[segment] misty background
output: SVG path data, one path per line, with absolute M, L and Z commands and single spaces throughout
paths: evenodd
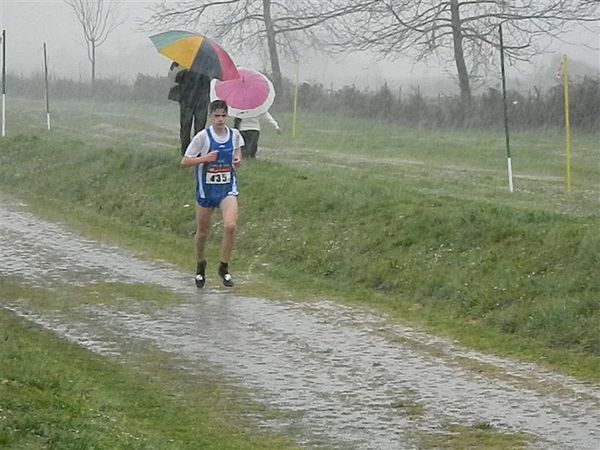
M 6 31 L 7 47 L 6 53 L 7 73 L 27 77 L 43 71 L 43 42 L 47 47 L 50 77 L 65 78 L 84 82 L 89 81 L 91 68 L 87 56 L 81 27 L 72 10 L 63 0 L 0 0 L 0 26 Z M 435 60 L 424 63 L 416 63 L 409 59 L 382 60 L 373 54 L 356 52 L 335 58 L 320 54 L 312 49 L 306 49 L 298 66 L 290 61 L 282 60 L 283 76 L 294 81 L 297 69 L 300 82 L 319 83 L 327 88 L 336 89 L 348 85 L 374 92 L 386 83 L 392 90 L 400 86 L 415 87 L 430 95 L 456 93 L 457 87 L 453 75 L 440 69 Z M 98 48 L 96 75 L 98 79 L 109 78 L 125 83 L 132 83 L 138 74 L 153 76 L 165 76 L 170 62 L 157 52 L 147 36 L 165 30 L 141 31 L 141 25 L 150 15 L 154 1 L 123 1 L 119 14 L 124 22 L 112 32 L 105 43 Z M 562 37 L 563 41 L 549 40 L 546 54 L 540 55 L 528 63 L 513 64 L 508 60 L 507 75 L 513 82 L 512 89 L 528 89 L 532 86 L 547 86 L 555 81 L 554 76 L 558 69 L 560 57 L 565 54 L 569 57 L 571 77 L 589 75 L 598 76 L 600 72 L 600 25 L 594 24 L 591 30 L 580 28 Z M 269 72 L 268 56 L 242 54 L 224 46 L 238 65 Z M 489 73 L 482 85 L 493 86 L 499 84 L 499 58 L 496 54 L 498 73 Z M 197 29 L 193 31 L 210 35 L 210 31 Z M 177 1 L 167 1 L 173 5 Z

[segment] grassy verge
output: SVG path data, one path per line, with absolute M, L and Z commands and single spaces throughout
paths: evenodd
M 471 426 L 463 426 L 452 424 L 447 426 L 445 430 L 435 436 L 428 435 L 421 438 L 420 443 L 421 448 L 429 448 L 441 450 L 483 449 L 490 450 L 516 450 L 528 448 L 532 437 L 521 433 L 508 434 L 499 432 L 487 423 L 482 423 Z
M 384 128 L 379 125 L 346 127 L 368 133 L 347 150 L 330 137 L 337 124 L 323 120 L 303 146 L 295 142 L 277 152 L 265 150 L 263 158 L 246 164 L 239 173 L 242 187 L 239 235 L 233 268 L 252 276 L 238 287 L 238 292 L 278 296 L 294 291 L 296 299 L 324 296 L 374 307 L 390 313 L 392 318 L 414 322 L 479 349 L 535 361 L 591 381 L 600 382 L 600 278 L 600 235 L 593 137 L 580 137 L 580 159 L 573 165 L 587 189 L 568 197 L 560 193 L 554 178 L 558 163 L 544 156 L 557 140 L 553 132 L 536 139 L 524 134 L 513 140 L 526 143 L 530 153 L 522 157 L 529 177 L 513 195 L 497 188 L 505 183 L 505 172 L 491 170 L 490 148 L 501 147 L 501 135 L 476 131 L 459 133 L 392 131 L 386 143 L 375 139 Z M 108 137 L 83 141 L 74 130 L 63 130 L 45 135 L 17 136 L 0 143 L 0 173 L 5 191 L 30 201 L 37 209 L 69 223 L 88 235 L 114 241 L 152 257 L 170 261 L 192 272 L 193 184 L 190 172 L 178 168 L 175 144 L 172 149 Z M 216 261 L 217 241 L 211 241 L 210 262 Z M 265 144 L 281 143 L 280 138 L 265 134 Z M 421 155 L 420 164 L 406 164 L 406 159 Z M 395 148 L 396 140 L 403 136 L 409 144 Z M 375 143 L 372 153 L 364 153 L 370 141 Z M 137 129 L 138 123 L 121 125 Z M 156 131 L 150 122 L 143 127 Z
M 157 350 L 136 345 L 127 367 L 87 351 L 4 310 L 0 309 L 0 407 L 0 448 L 59 448 L 63 449 L 100 448 L 123 449 L 272 449 L 295 448 L 292 444 L 277 436 L 252 431 L 252 424 L 244 419 L 250 410 L 253 417 L 282 417 L 283 412 L 271 411 L 253 403 L 206 370 L 201 374 L 172 369 L 176 365 L 168 356 Z M 28 309 L 49 308 L 53 310 L 91 303 L 114 304 L 152 299 L 148 307 L 155 308 L 179 301 L 173 293 L 150 286 L 109 283 L 90 286 L 54 286 L 51 290 L 41 287 L 24 286 L 16 279 L 2 279 L 2 299 L 6 302 L 30 302 Z M 434 448 L 438 449 L 485 448 L 509 449 L 525 448 L 531 437 L 520 433 L 505 433 L 485 424 L 479 424 L 473 427 L 449 424 L 434 432 L 417 431 L 414 436 L 422 449 Z M 425 409 L 412 399 L 401 399 L 391 405 L 418 423 Z
M 232 395 L 223 391 L 222 383 L 212 380 L 207 376 L 186 376 L 168 369 L 169 365 L 155 353 L 137 368 L 127 367 L 87 351 L 80 346 L 68 343 L 54 335 L 20 319 L 0 308 L 0 448 L 54 448 L 67 449 L 100 448 L 123 449 L 260 449 L 293 448 L 290 444 L 277 437 L 253 434 L 240 418 L 240 405 L 232 401 Z M 2 298 L 7 299 L 29 294 L 14 287 L 4 285 Z

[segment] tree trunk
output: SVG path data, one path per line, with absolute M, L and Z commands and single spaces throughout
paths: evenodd
M 465 61 L 463 49 L 463 41 L 461 27 L 461 23 L 458 0 L 451 0 L 451 16 L 453 35 L 453 39 L 454 57 L 458 74 L 462 108 L 460 121 L 463 122 L 465 117 L 470 109 L 471 103 L 471 91 L 469 77 Z
M 280 66 L 278 57 L 276 40 L 275 37 L 275 33 L 271 16 L 271 0 L 263 0 L 263 10 L 267 40 L 271 64 L 273 82 L 276 93 L 281 93 L 282 85 L 282 79 Z

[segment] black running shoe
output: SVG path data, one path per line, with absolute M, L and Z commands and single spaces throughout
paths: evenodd
M 202 261 L 197 263 L 197 273 L 195 277 L 195 283 L 198 288 L 203 288 L 205 284 L 206 278 L 205 276 L 206 262 L 205 260 Z
M 218 275 L 222 278 L 223 282 L 224 287 L 233 287 L 234 283 L 231 275 L 226 267 L 220 266 L 218 271 Z
M 205 284 L 206 279 L 204 275 L 200 274 L 196 274 L 195 279 L 195 283 L 197 288 L 203 288 Z

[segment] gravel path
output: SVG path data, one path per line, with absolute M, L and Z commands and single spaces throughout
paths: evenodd
M 415 432 L 437 433 L 449 424 L 472 425 L 486 423 L 505 433 L 520 432 L 533 436 L 532 448 L 595 450 L 600 449 L 600 389 L 529 365 L 472 352 L 447 341 L 400 325 L 393 325 L 380 315 L 323 301 L 302 303 L 242 297 L 217 289 L 196 290 L 191 276 L 166 265 L 145 262 L 119 249 L 83 239 L 58 226 L 29 214 L 24 206 L 0 199 L 0 277 L 16 277 L 28 283 L 50 286 L 66 283 L 82 285 L 111 282 L 153 284 L 181 296 L 181 304 L 149 309 L 148 302 L 84 305 L 75 308 L 32 310 L 26 302 L 0 303 L 6 308 L 91 349 L 117 359 L 131 343 L 147 344 L 173 355 L 191 372 L 209 367 L 222 373 L 225 379 L 249 391 L 254 400 L 283 411 L 280 417 L 261 420 L 271 429 L 284 432 L 305 448 L 376 449 L 416 449 Z

